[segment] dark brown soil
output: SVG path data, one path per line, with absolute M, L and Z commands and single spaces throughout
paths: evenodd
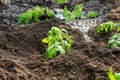
M 56 20 L 49 20 L 47 21 L 43 21 L 39 23 L 35 23 L 24 27 L 14 27 L 14 28 L 4 25 L 0 25 L 0 79 L 3 80 L 108 80 L 107 76 L 107 72 L 110 66 L 114 66 L 113 67 L 114 70 L 120 72 L 119 66 L 120 62 L 120 57 L 119 52 L 120 54 L 120 49 L 113 49 L 113 50 L 106 47 L 106 42 L 105 40 L 110 36 L 102 37 L 96 37 L 101 40 L 97 40 L 87 43 L 84 39 L 82 34 L 79 30 L 75 29 L 72 29 L 60 23 Z M 62 56 L 59 55 L 53 58 L 52 60 L 46 61 L 45 57 L 46 57 L 44 53 L 45 53 L 46 48 L 45 44 L 41 43 L 41 41 L 47 34 L 47 32 L 53 25 L 61 27 L 66 29 L 70 32 L 69 33 L 74 41 L 71 52 L 67 53 L 66 55 Z
M 76 29 L 72 29 L 70 28 L 66 25 L 57 20 L 53 19 L 54 20 L 45 20 L 38 23 L 34 23 L 24 26 L 17 26 L 11 27 L 8 25 L 1 23 L 0 24 L 0 80 L 109 80 L 107 74 L 108 71 L 111 66 L 113 66 L 113 70 L 116 72 L 120 72 L 120 48 L 113 49 L 109 49 L 106 44 L 109 38 L 113 33 L 105 34 L 100 35 L 96 33 L 97 28 L 92 28 L 89 33 L 89 34 L 93 39 L 93 41 L 89 42 L 90 43 L 86 42 L 83 36 L 82 32 Z M 65 28 L 68 31 L 72 38 L 74 42 L 72 46 L 72 48 L 70 52 L 63 56 L 59 55 L 48 61 L 46 61 L 46 54 L 45 56 L 46 45 L 40 41 L 47 36 L 47 33 L 51 28 L 53 26 L 61 28 Z

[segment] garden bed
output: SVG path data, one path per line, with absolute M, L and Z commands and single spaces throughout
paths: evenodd
M 8 18 L 1 16 L 3 17 L 0 17 L 0 65 L 0 80 L 109 80 L 107 74 L 108 71 L 111 66 L 113 66 L 113 70 L 116 72 L 120 72 L 120 48 L 111 49 L 106 46 L 107 42 L 109 38 L 114 32 L 109 33 L 101 35 L 97 33 L 97 27 L 93 27 L 88 31 L 89 35 L 92 39 L 91 41 L 87 42 L 84 37 L 83 32 L 76 28 L 72 28 L 64 23 L 64 22 L 58 19 L 41 20 L 41 21 L 36 23 L 34 22 L 29 23 L 31 24 L 23 25 L 18 25 L 16 19 L 17 21 L 17 17 L 12 18 L 9 24 L 3 21 L 6 19 L 10 20 L 10 16 L 6 17 Z M 46 44 L 42 43 L 42 39 L 46 37 L 48 32 L 51 28 L 53 26 L 66 29 L 72 38 L 73 40 L 73 44 L 70 52 L 67 52 L 64 56 L 62 55 L 58 55 L 52 59 L 50 60 L 46 60 L 46 57 L 45 52 L 47 48 Z M 119 9 L 120 11 L 120 7 L 117 2 L 116 4 L 112 5 L 112 2 L 109 2 L 106 0 L 106 2 L 108 10 L 109 17 L 105 17 L 105 20 L 102 22 L 112 20 L 116 22 L 120 22 L 120 14 Z M 31 5 L 24 7 L 24 11 L 33 6 L 37 4 L 40 5 L 44 6 L 48 6 L 52 9 L 54 6 L 58 8 L 57 4 L 53 5 L 47 5 L 53 3 L 49 2 L 41 3 L 28 3 Z M 15 4 L 21 8 L 22 6 L 16 2 L 13 3 Z M 78 3 L 74 1 L 69 4 L 76 4 Z M 72 6 L 68 6 L 71 8 L 72 10 Z M 110 7 L 114 5 L 114 8 Z M 102 0 L 101 0 L 101 4 L 102 4 Z M 60 6 L 61 7 L 65 5 Z M 22 13 L 21 10 L 20 13 Z

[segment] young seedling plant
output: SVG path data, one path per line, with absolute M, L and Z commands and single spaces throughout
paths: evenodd
M 113 71 L 111 66 L 108 73 L 108 75 L 109 79 L 112 80 L 120 80 L 120 73 L 114 73 L 113 75 Z
M 108 43 L 108 47 L 113 48 L 120 47 L 120 33 L 118 33 L 114 34 L 111 38 L 110 36 Z
M 66 54 L 65 53 L 65 52 L 69 52 L 71 48 L 72 42 L 73 42 L 67 31 L 64 29 L 60 29 L 56 27 L 52 27 L 50 31 L 48 32 L 48 36 L 42 40 L 42 42 L 48 44 L 48 49 L 47 47 L 46 54 L 47 58 L 45 59 L 49 60 L 47 59 L 51 59 L 59 53 L 62 55 Z
M 98 17 L 99 14 L 96 12 L 91 11 L 87 13 L 86 18 L 89 19 Z
M 110 21 L 111 22 L 106 22 L 99 25 L 98 28 L 97 32 L 100 33 L 104 33 L 105 32 L 106 33 L 114 28 L 114 22 Z

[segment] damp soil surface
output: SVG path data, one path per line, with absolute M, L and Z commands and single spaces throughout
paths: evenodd
M 88 42 L 85 41 L 84 37 L 82 32 L 77 29 L 73 29 L 68 26 L 64 23 L 57 19 L 51 19 L 49 20 L 44 20 L 37 23 L 33 23 L 26 25 L 20 25 L 12 26 L 7 24 L 3 22 L 0 22 L 0 80 L 109 80 L 107 74 L 108 71 L 111 66 L 113 66 L 113 70 L 116 72 L 120 72 L 120 48 L 111 49 L 106 46 L 107 42 L 110 36 L 113 35 L 113 32 L 106 34 L 99 35 L 97 32 L 97 26 L 96 28 L 92 28 L 89 30 L 89 34 L 93 39 L 92 41 Z M 47 33 L 51 28 L 53 26 L 66 29 L 71 36 L 74 42 L 73 43 L 72 48 L 70 52 L 65 54 L 64 56 L 58 55 L 52 59 L 47 61 L 46 58 L 45 52 L 48 46 L 40 41 L 47 36 Z M 109 7 L 110 11 L 109 18 L 106 19 L 107 21 L 112 20 L 114 20 L 115 16 L 114 18 L 112 12 L 113 11 L 117 10 L 118 6 L 117 8 L 113 8 Z M 116 11 L 116 14 L 119 15 L 118 11 Z M 111 6 L 113 4 L 107 3 Z M 116 17 L 119 18 L 117 20 L 118 22 L 120 18 Z

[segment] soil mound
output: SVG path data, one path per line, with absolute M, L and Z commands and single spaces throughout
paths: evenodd
M 106 46 L 106 42 L 105 40 L 109 38 L 107 37 L 106 39 L 102 38 L 98 41 L 92 41 L 88 43 L 85 40 L 83 36 L 82 32 L 76 29 L 72 29 L 63 24 L 56 20 L 50 20 L 46 21 L 42 21 L 39 23 L 28 25 L 24 27 L 18 26 L 20 27 L 11 27 L 4 25 L 0 25 L 0 79 L 5 80 L 99 80 L 103 79 L 104 80 L 108 80 L 107 75 L 108 68 L 113 65 L 114 70 L 116 70 L 120 72 L 119 66 L 120 62 L 120 57 L 119 52 L 120 54 L 120 49 L 108 49 Z M 52 60 L 46 61 L 45 56 L 46 45 L 40 42 L 46 36 L 48 31 L 52 26 L 56 26 L 61 28 L 65 28 L 69 33 L 74 41 L 71 52 L 70 52 L 63 56 L 59 55 L 53 58 Z M 95 29 L 92 30 L 95 32 Z M 97 36 L 97 33 L 93 33 L 96 34 Z M 99 38 L 99 36 L 96 37 Z M 90 35 L 93 36 L 95 35 Z

